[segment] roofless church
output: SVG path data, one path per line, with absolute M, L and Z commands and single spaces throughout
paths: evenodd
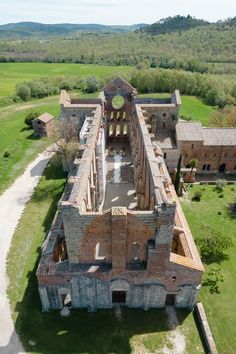
M 60 103 L 61 107 L 60 122 L 62 128 L 72 120 L 76 120 L 77 128 L 76 134 L 80 145 L 81 153 L 75 161 L 49 233 L 42 247 L 42 254 L 37 273 L 39 291 L 43 311 L 63 308 L 67 303 L 72 308 L 85 308 L 92 310 L 103 308 L 111 308 L 117 304 L 143 309 L 161 308 L 170 303 L 179 308 L 192 308 L 196 302 L 204 269 L 169 175 L 176 167 L 179 154 L 183 151 L 185 167 L 193 156 L 200 160 L 199 168 L 207 172 L 221 170 L 228 171 L 236 169 L 236 129 L 221 129 L 202 128 L 199 123 L 179 122 L 178 116 L 181 103 L 179 92 L 175 91 L 171 97 L 165 99 L 137 98 L 135 89 L 119 77 L 104 87 L 98 99 L 71 99 L 65 90 L 61 92 Z

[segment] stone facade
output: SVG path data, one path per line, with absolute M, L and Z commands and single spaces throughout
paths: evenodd
M 47 113 L 45 113 L 40 116 L 36 118 L 32 121 L 32 126 L 34 131 L 34 135 L 37 137 L 52 137 L 55 131 L 54 118 L 51 114 Z
M 214 174 L 219 173 L 227 173 L 236 174 L 236 128 L 205 128 L 198 122 L 194 123 L 179 122 L 176 129 L 176 137 L 178 149 L 183 152 L 184 164 L 187 168 L 191 159 L 196 159 L 200 162 L 197 168 L 198 173 Z
M 190 308 L 194 306 L 200 287 L 203 267 L 193 239 L 172 184 L 165 162 L 160 139 L 169 132 L 174 137 L 181 101 L 177 90 L 169 99 L 138 99 L 134 88 L 122 79 L 118 78 L 104 88 L 100 100 L 71 100 L 64 90 L 61 95 L 61 112 L 60 117 L 61 127 L 74 116 L 77 123 L 77 134 L 81 141 L 82 157 L 75 160 L 75 167 L 69 178 L 63 195 L 58 205 L 58 210 L 51 228 L 42 248 L 42 255 L 37 272 L 39 291 L 43 311 L 59 309 L 68 304 L 73 308 L 86 308 L 90 310 L 101 308 L 110 308 L 119 304 L 131 307 L 147 309 L 152 308 L 161 308 L 170 303 L 177 307 Z M 179 151 L 176 141 L 170 137 L 167 145 L 169 150 L 176 150 L 171 159 L 171 163 L 175 164 Z M 109 162 L 114 159 L 113 177 L 108 179 L 107 161 L 109 155 Z M 120 107 L 115 106 L 114 101 L 115 96 L 121 96 L 123 102 Z M 128 198 L 133 195 L 132 204 Z

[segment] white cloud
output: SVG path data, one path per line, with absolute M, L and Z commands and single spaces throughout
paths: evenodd
M 66 0 L 42 0 L 38 1 L 32 0 L 0 0 L 0 23 L 24 21 L 35 21 L 47 23 L 69 22 L 76 23 L 91 23 L 116 24 L 129 24 L 145 22 L 152 23 L 162 18 L 179 14 L 184 15 L 189 14 L 198 18 L 203 18 L 213 21 L 236 16 L 236 4 L 235 0 L 226 0 L 222 2 L 214 0 L 144 0 Z

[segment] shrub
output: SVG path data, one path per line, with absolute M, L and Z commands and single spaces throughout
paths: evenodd
M 94 92 L 98 91 L 98 90 L 100 86 L 99 81 L 95 78 L 97 77 L 91 76 L 90 76 L 86 79 L 85 84 L 85 88 L 84 90 L 88 93 L 94 93 Z
M 30 99 L 31 95 L 31 90 L 29 86 L 23 83 L 24 84 L 20 84 L 16 86 L 16 96 L 20 97 L 21 100 L 26 101 Z
M 39 113 L 35 112 L 30 112 L 25 118 L 24 123 L 30 127 L 31 129 L 32 127 L 32 121 L 40 115 Z
M 218 179 L 216 182 L 216 190 L 219 191 L 223 191 L 224 188 L 226 184 L 226 181 L 222 179 Z
M 200 191 L 196 191 L 195 193 L 194 191 L 194 196 L 192 198 L 193 201 L 198 201 L 198 203 L 201 199 L 203 193 Z
M 11 155 L 12 154 L 8 151 L 5 151 L 3 155 L 3 158 L 9 158 Z

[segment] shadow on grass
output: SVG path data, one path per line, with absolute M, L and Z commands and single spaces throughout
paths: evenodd
M 22 128 L 21 131 L 21 132 L 28 131 L 32 130 L 32 128 L 28 126 L 26 126 Z
M 37 260 L 34 270 L 29 273 L 28 285 L 22 302 L 17 304 L 16 309 L 18 313 L 18 317 L 16 321 L 16 329 L 20 336 L 26 351 L 45 354 L 78 353 L 105 354 L 110 353 L 129 354 L 132 350 L 130 340 L 135 335 L 169 331 L 166 314 L 165 310 L 151 310 L 147 311 L 130 309 L 123 309 L 123 320 L 117 320 L 113 310 L 100 310 L 94 313 L 89 313 L 85 310 L 72 310 L 69 317 L 61 317 L 58 311 L 54 311 L 49 313 L 41 313 L 41 306 L 37 289 L 37 282 L 35 274 L 38 262 Z M 189 311 L 178 311 L 178 318 L 181 324 L 189 314 Z M 30 345 L 35 342 L 35 345 Z
M 220 264 L 225 261 L 228 261 L 230 259 L 229 255 L 222 252 L 222 253 L 212 255 L 208 254 L 203 254 L 202 253 L 201 258 L 204 264 L 210 265 L 214 263 Z
M 224 282 L 224 278 L 220 267 L 218 266 L 214 266 L 209 270 L 208 270 L 205 276 L 203 281 L 202 286 L 207 287 L 210 293 L 213 294 L 220 294 L 219 285 Z
M 235 202 L 229 203 L 227 207 L 228 216 L 232 219 L 236 219 L 236 200 Z

